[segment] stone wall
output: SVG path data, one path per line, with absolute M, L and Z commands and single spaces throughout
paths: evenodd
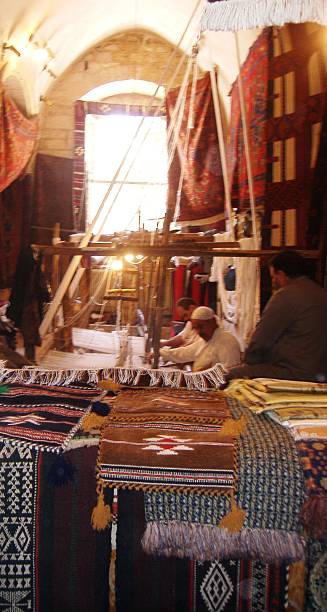
M 166 86 L 169 82 L 181 57 L 181 52 L 177 51 L 171 59 L 168 70 L 166 68 L 174 49 L 169 43 L 152 33 L 141 30 L 134 30 L 118 34 L 95 46 L 75 62 L 54 84 L 42 106 L 40 139 L 38 149 L 39 153 L 69 158 L 73 158 L 74 118 L 74 103 L 92 89 L 109 82 L 131 79 L 149 81 Z M 136 103 L 144 103 L 149 99 L 138 94 L 125 94 L 110 98 L 111 102 Z M 178 73 L 173 86 L 180 86 L 186 65 L 185 61 Z

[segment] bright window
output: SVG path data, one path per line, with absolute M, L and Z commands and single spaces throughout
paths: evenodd
M 167 166 L 166 121 L 165 117 L 146 117 L 114 114 L 103 116 L 90 114 L 86 116 L 85 133 L 86 145 L 85 156 L 87 180 L 87 220 L 88 224 L 92 221 L 109 187 L 111 190 L 103 210 L 95 227 L 94 233 L 111 234 L 115 232 L 143 228 L 150 231 L 155 229 L 158 223 L 161 228 L 166 209 L 167 191 Z M 124 161 L 119 173 L 115 176 L 123 159 Z M 131 151 L 125 155 L 132 141 Z

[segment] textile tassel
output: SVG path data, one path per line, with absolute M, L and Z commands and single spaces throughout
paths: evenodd
M 110 411 L 110 407 L 107 403 L 99 401 L 96 401 L 92 403 L 91 411 L 96 414 L 100 416 L 106 416 L 108 415 Z
M 232 495 L 231 500 L 231 508 L 230 512 L 221 519 L 219 523 L 219 528 L 224 528 L 233 533 L 239 532 L 242 528 L 245 520 L 246 515 L 246 511 L 238 507 L 235 500 L 234 495 Z
M 234 438 L 237 438 L 244 432 L 246 424 L 246 417 L 242 416 L 241 418 L 237 419 L 228 419 L 224 422 L 220 431 L 219 432 L 219 436 L 230 436 Z
M 48 473 L 47 480 L 51 483 L 56 486 L 62 486 L 69 483 L 69 482 L 73 482 L 76 469 L 69 460 L 64 457 L 64 455 L 59 455 L 54 461 Z
M 96 429 L 100 429 L 104 423 L 106 419 L 106 417 L 97 414 L 92 412 L 88 412 L 90 413 L 86 414 L 82 422 L 82 427 L 83 431 L 88 432 L 89 432 Z
M 118 509 L 118 491 L 116 487 L 113 492 L 112 513 L 111 542 L 111 552 L 109 574 L 109 612 L 116 612 L 116 560 L 117 538 L 117 531 Z
M 109 378 L 105 380 L 101 380 L 98 384 L 99 387 L 103 389 L 109 391 L 113 391 L 111 392 L 116 393 L 121 389 L 122 385 L 119 384 L 112 380 L 112 379 Z
M 108 526 L 112 519 L 110 506 L 105 504 L 104 499 L 104 492 L 102 483 L 99 482 L 97 486 L 97 506 L 93 509 L 91 518 L 91 522 L 93 529 L 99 531 L 104 530 Z

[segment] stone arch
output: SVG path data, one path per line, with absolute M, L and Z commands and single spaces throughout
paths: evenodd
M 166 66 L 174 48 L 171 44 L 152 32 L 136 29 L 119 33 L 94 46 L 84 54 L 57 80 L 49 91 L 43 105 L 41 116 L 41 127 L 39 147 L 39 152 L 45 154 L 71 158 L 73 154 L 74 108 L 75 101 L 94 88 L 110 82 L 131 79 L 149 81 L 166 86 L 172 75 L 181 56 L 181 52 L 177 51 L 171 63 L 169 70 L 165 71 Z M 175 86 L 180 85 L 185 67 L 183 65 L 176 79 Z

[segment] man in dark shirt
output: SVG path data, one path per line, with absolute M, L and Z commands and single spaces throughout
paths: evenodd
M 304 275 L 304 259 L 294 251 L 284 251 L 272 258 L 269 265 L 274 293 L 267 304 L 244 355 L 244 365 L 233 368 L 228 372 L 228 379 L 237 378 L 253 378 L 262 377 L 298 380 L 318 381 L 322 382 L 327 380 L 327 291 Z

